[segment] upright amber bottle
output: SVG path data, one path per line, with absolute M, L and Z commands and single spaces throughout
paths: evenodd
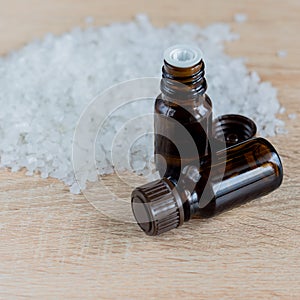
M 207 84 L 205 78 L 205 67 L 202 57 L 201 50 L 193 46 L 181 45 L 177 45 L 166 50 L 164 56 L 164 64 L 162 70 L 161 93 L 157 98 L 155 102 L 154 133 L 155 131 L 155 159 L 156 167 L 161 176 L 178 178 L 181 169 L 190 162 L 202 156 L 210 154 L 210 147 L 208 139 L 211 137 L 212 125 L 212 104 L 210 99 L 205 93 L 207 88 Z
M 163 178 L 135 189 L 132 194 L 132 210 L 139 226 L 149 235 L 157 235 L 182 225 L 184 221 L 187 221 L 194 216 L 200 216 L 209 217 L 228 209 L 267 194 L 279 187 L 282 181 L 283 175 L 282 165 L 279 156 L 273 146 L 266 140 L 262 138 L 256 138 L 220 151 L 216 153 L 216 161 L 212 161 L 211 156 L 201 157 L 200 170 L 192 163 L 184 168 L 178 182 L 173 178 Z M 207 169 L 211 170 L 211 176 L 207 170 Z M 207 176 L 211 177 L 203 180 Z

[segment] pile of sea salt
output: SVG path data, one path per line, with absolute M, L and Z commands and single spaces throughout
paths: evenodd
M 206 67 L 206 75 L 209 87 L 207 92 L 213 101 L 215 116 L 227 113 L 236 113 L 243 114 L 253 119 L 257 124 L 260 135 L 273 136 L 283 129 L 284 123 L 275 116 L 283 111 L 278 102 L 275 89 L 269 82 L 262 82 L 256 72 L 248 72 L 243 59 L 231 58 L 224 53 L 223 42 L 236 40 L 238 36 L 231 32 L 228 25 L 220 23 L 201 28 L 192 24 L 171 24 L 162 28 L 154 27 L 144 15 L 138 15 L 134 21 L 126 23 L 116 23 L 103 27 L 90 27 L 86 29 L 77 28 L 60 36 L 47 35 L 44 39 L 32 42 L 23 48 L 0 59 L 0 100 L 1 106 L 0 145 L 1 167 L 8 167 L 14 172 L 26 167 L 28 176 L 38 171 L 42 178 L 52 177 L 60 179 L 76 193 L 85 188 L 86 182 L 96 180 L 97 175 L 114 172 L 114 166 L 111 160 L 111 146 L 104 141 L 96 143 L 100 151 L 95 158 L 97 169 L 97 173 L 87 164 L 84 172 L 76 174 L 79 186 L 76 181 L 72 164 L 72 141 L 75 128 L 81 114 L 93 97 L 115 84 L 130 79 L 151 76 L 160 77 L 163 51 L 169 46 L 180 43 L 192 43 L 197 45 L 203 50 Z M 142 174 L 144 169 L 151 168 L 148 163 L 152 155 L 152 139 L 140 139 L 140 144 L 136 144 L 129 153 L 115 149 L 120 169 L 127 170 L 128 164 L 124 161 L 130 161 L 130 170 Z M 129 111 L 134 114 L 134 107 L 129 107 L 115 116 L 116 122 L 121 122 Z M 113 123 L 106 127 L 105 135 L 111 138 L 117 134 L 117 130 Z M 136 125 L 147 131 L 153 126 L 147 121 Z M 136 130 L 133 125 L 127 130 L 128 137 Z M 141 108 L 137 108 L 137 115 Z

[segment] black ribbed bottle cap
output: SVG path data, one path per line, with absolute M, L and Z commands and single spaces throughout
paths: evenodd
M 132 193 L 131 201 L 133 214 L 138 224 L 145 233 L 152 236 L 160 234 L 182 225 L 184 218 L 184 213 L 182 200 L 173 184 L 168 179 L 164 178 L 163 179 L 154 181 L 139 187 L 135 189 Z
M 220 150 L 240 143 L 255 137 L 257 129 L 256 125 L 254 121 L 242 115 L 234 114 L 223 115 L 218 117 L 214 120 L 212 129 L 214 142 L 216 145 L 216 150 Z

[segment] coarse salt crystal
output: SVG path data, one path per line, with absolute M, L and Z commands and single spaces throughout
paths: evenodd
M 239 23 L 243 23 L 247 21 L 248 19 L 247 15 L 242 13 L 238 13 L 234 15 L 234 18 L 235 22 Z

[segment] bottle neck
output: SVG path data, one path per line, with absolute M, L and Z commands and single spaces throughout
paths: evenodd
M 205 65 L 202 59 L 201 61 L 192 67 L 184 68 L 175 67 L 169 64 L 165 60 L 162 69 L 161 91 L 166 100 L 170 99 L 172 101 L 176 100 L 180 101 L 193 100 L 193 101 L 204 95 L 207 89 L 207 83 L 205 77 Z

